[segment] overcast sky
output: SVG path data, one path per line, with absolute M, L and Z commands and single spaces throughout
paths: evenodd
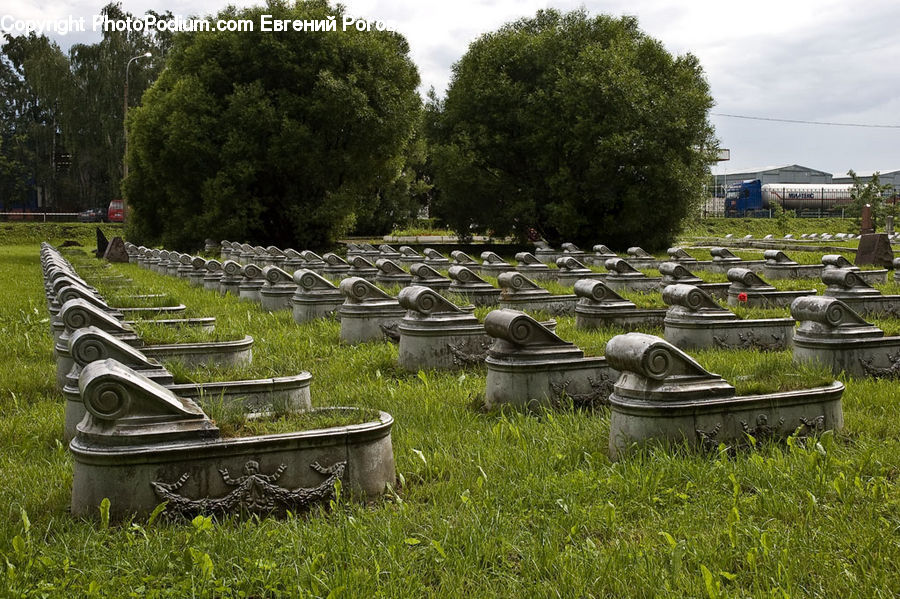
M 722 146 L 732 151 L 728 170 L 768 165 L 798 164 L 842 175 L 848 170 L 900 170 L 900 128 L 867 128 L 784 123 L 723 117 L 715 113 L 783 119 L 900 126 L 900 3 L 896 0 L 758 0 L 753 4 L 726 0 L 612 0 L 606 1 L 466 0 L 344 0 L 349 15 L 388 21 L 409 40 L 413 58 L 420 70 L 423 92 L 432 86 L 442 95 L 448 85 L 452 65 L 479 35 L 546 6 L 569 10 L 584 6 L 591 14 L 636 15 L 642 29 L 677 54 L 690 52 L 700 57 L 716 103 L 711 118 Z M 17 19 L 89 17 L 99 12 L 106 0 L 4 0 L 0 15 L 8 14 Z M 123 0 L 124 9 L 140 16 L 150 9 L 186 17 L 214 13 L 227 3 L 219 0 Z M 53 36 L 65 50 L 75 42 L 96 42 L 100 34 Z M 240 0 L 232 3 L 243 6 L 260 3 Z

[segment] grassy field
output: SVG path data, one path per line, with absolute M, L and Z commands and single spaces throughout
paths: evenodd
M 750 234 L 759 239 L 768 234 L 781 237 L 786 234 L 793 234 L 795 238 L 799 238 L 801 234 L 821 233 L 829 233 L 833 235 L 840 233 L 859 233 L 859 227 L 851 218 L 790 218 L 782 223 L 773 218 L 735 218 L 712 217 L 699 219 L 690 219 L 686 221 L 682 233 L 682 237 L 723 237 L 728 234 L 732 234 L 736 237 L 741 237 Z M 832 240 L 828 243 L 838 242 L 841 240 Z
M 805 442 L 767 443 L 748 449 L 696 453 L 680 447 L 653 446 L 614 463 L 607 456 L 609 413 L 568 408 L 536 414 L 486 413 L 478 407 L 485 380 L 484 370 L 406 373 L 397 366 L 397 347 L 383 342 L 350 347 L 339 344 L 339 323 L 329 319 L 297 326 L 287 311 L 273 314 L 128 264 L 112 268 L 133 278 L 139 293 L 162 293 L 188 306 L 191 315 L 218 317 L 217 336 L 254 335 L 254 364 L 247 369 L 180 373 L 193 378 L 283 375 L 310 370 L 314 406 L 342 405 L 385 410 L 394 416 L 393 442 L 398 475 L 397 485 L 372 504 L 343 503 L 286 519 L 198 519 L 186 525 L 142 518 L 116 526 L 68 515 L 73 463 L 62 441 L 63 398 L 54 385 L 54 367 L 36 240 L 30 235 L 4 237 L 0 249 L 0 414 L 0 470 L 5 480 L 0 492 L 0 595 L 31 597 L 491 597 L 896 597 L 900 592 L 900 425 L 896 382 L 846 380 L 844 432 Z M 726 376 L 744 392 L 791 385 L 797 374 L 787 353 L 705 351 L 695 356 L 703 365 Z M 598 356 L 615 330 L 575 331 L 573 318 L 559 318 L 558 334 Z M 806 372 L 804 382 L 828 379 L 822 372 Z

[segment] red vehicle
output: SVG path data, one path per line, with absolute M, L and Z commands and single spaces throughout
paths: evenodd
M 114 200 L 109 203 L 107 218 L 108 222 L 124 222 L 124 200 Z

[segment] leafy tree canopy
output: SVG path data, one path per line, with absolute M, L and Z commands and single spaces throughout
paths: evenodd
M 895 219 L 897 211 L 895 196 L 892 184 L 881 184 L 880 179 L 880 173 L 876 172 L 865 182 L 855 171 L 851 169 L 848 173 L 854 183 L 850 193 L 852 201 L 845 210 L 846 215 L 854 219 L 857 225 L 860 226 L 863 206 L 870 205 L 873 225 L 877 228 L 885 224 L 885 217 L 890 216 Z
M 698 60 L 690 54 L 673 58 L 660 43 L 641 32 L 634 17 L 588 16 L 583 10 L 563 14 L 555 10 L 542 10 L 533 18 L 522 19 L 476 40 L 454 68 L 451 84 L 444 102 L 429 104 L 430 133 L 433 138 L 436 188 L 435 213 L 464 235 L 474 227 L 489 228 L 495 233 L 525 236 L 532 227 L 551 242 L 570 240 L 580 244 L 603 243 L 620 247 L 637 243 L 654 249 L 665 246 L 677 230 L 682 219 L 699 199 L 716 141 L 706 116 L 713 103 Z
M 127 64 L 131 58 L 149 51 L 153 58 L 135 63 L 129 71 L 129 104 L 133 104 L 161 69 L 172 34 L 149 31 L 104 31 L 98 43 L 73 45 L 67 55 L 44 34 L 0 35 L 0 141 L 4 156 L 0 165 L 0 207 L 37 208 L 36 195 L 40 188 L 45 208 L 72 210 L 91 206 L 106 207 L 110 200 L 120 196 L 124 146 L 123 119 L 123 90 Z M 133 17 L 117 3 L 108 3 L 100 12 L 111 20 L 120 20 Z M 161 14 L 147 11 L 157 17 L 168 18 L 170 13 Z
M 196 247 L 205 236 L 304 248 L 324 246 L 353 225 L 356 213 L 377 189 L 384 189 L 401 176 L 404 156 L 422 105 L 415 89 L 420 81 L 405 39 L 395 32 L 341 30 L 343 8 L 323 1 L 300 1 L 292 5 L 277 3 L 241 10 L 229 7 L 214 19 L 248 19 L 259 25 L 261 13 L 277 19 L 323 20 L 336 17 L 337 31 L 235 32 L 202 32 L 177 34 L 165 70 L 143 97 L 141 107 L 129 113 L 129 174 L 124 186 L 130 209 L 131 236 L 144 242 L 161 242 L 170 247 Z

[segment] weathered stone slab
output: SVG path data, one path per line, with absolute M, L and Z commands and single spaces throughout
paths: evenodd
M 669 255 L 670 261 L 680 263 L 694 263 L 698 261 L 695 257 L 688 253 L 685 249 L 676 247 L 668 248 L 667 253 Z
M 298 325 L 315 319 L 334 316 L 344 301 L 344 296 L 338 287 L 320 275 L 310 270 L 300 269 L 293 274 L 293 279 L 297 286 L 291 300 L 293 317 Z M 365 260 L 360 255 L 353 259 Z
M 477 273 L 480 267 L 480 263 L 467 254 L 458 250 L 451 251 L 451 257 L 453 264 L 463 266 Z
M 502 273 L 507 272 L 514 271 L 515 267 L 502 259 L 500 256 L 493 252 L 487 251 L 481 253 L 482 264 L 480 265 L 481 275 L 498 276 Z
M 732 268 L 727 273 L 728 278 L 731 283 L 728 289 L 728 304 L 734 306 L 741 305 L 767 307 L 785 307 L 790 305 L 793 300 L 799 297 L 816 294 L 816 289 L 805 291 L 780 291 L 765 281 L 757 274 L 746 268 Z
M 218 291 L 222 295 L 230 294 L 239 298 L 240 290 L 240 286 L 244 279 L 243 274 L 243 266 L 239 263 L 233 260 L 226 260 L 222 267 L 222 271 L 223 275 L 219 282 L 219 287 Z
M 330 252 L 323 255 L 322 258 L 325 264 L 323 268 L 322 275 L 334 281 L 339 281 L 350 275 L 351 267 L 349 263 L 339 256 Z
M 574 257 L 564 255 L 556 260 L 557 269 L 557 280 L 560 285 L 567 286 L 574 286 L 577 281 L 585 279 L 604 279 L 607 275 L 595 272 L 590 269 Z
M 447 290 L 448 292 L 465 296 L 468 300 L 477 306 L 498 304 L 501 293 L 501 290 L 492 286 L 467 267 L 462 265 L 455 265 L 450 267 L 449 274 L 452 284 Z
M 557 271 L 551 269 L 549 265 L 541 261 L 534 255 L 528 252 L 520 252 L 515 255 L 516 263 L 515 270 L 522 273 L 533 280 L 538 281 L 547 281 L 556 279 Z
M 642 326 L 661 326 L 666 313 L 666 309 L 638 309 L 633 302 L 627 300 L 616 293 L 602 279 L 583 279 L 576 282 L 574 286 L 575 294 L 579 298 L 575 306 L 576 328 L 581 329 L 593 329 L 614 326 L 628 328 Z
M 636 268 L 650 269 L 657 268 L 660 262 L 649 253 L 638 246 L 628 247 L 626 251 L 627 256 L 626 261 Z
M 743 260 L 724 247 L 714 247 L 709 250 L 712 257 L 712 261 L 704 264 L 703 268 L 711 272 L 726 273 L 730 269 L 736 267 L 741 267 L 756 272 L 761 272 L 766 260 Z
M 684 350 L 713 348 L 730 349 L 755 349 L 767 351 L 781 350 L 790 346 L 795 322 L 792 318 L 762 319 L 739 319 L 735 314 L 716 303 L 709 294 L 696 286 L 685 284 L 674 284 L 663 288 L 663 300 L 670 306 L 664 320 L 665 337 L 667 341 Z
M 829 367 L 835 375 L 843 371 L 853 377 L 887 378 L 893 379 L 900 377 L 900 337 L 885 337 L 882 330 L 867 322 L 844 302 L 836 298 L 818 296 L 799 298 L 791 305 L 792 316 L 801 323 L 795 332 L 793 357 L 795 362 L 816 362 Z
M 351 267 L 347 275 L 349 277 L 353 276 L 363 278 L 371 282 L 375 281 L 379 271 L 377 267 L 365 257 L 361 255 L 354 255 L 349 261 Z
M 892 267 L 894 256 L 890 241 L 885 233 L 869 233 L 861 236 L 858 247 L 854 264 L 858 266 L 865 265 L 875 265 L 887 268 Z
M 391 246 L 387 244 L 378 245 L 379 255 L 382 258 L 392 260 L 399 260 L 401 254 L 395 249 Z
M 406 312 L 396 299 L 362 278 L 353 277 L 342 280 L 339 287 L 346 300 L 338 311 L 341 322 L 340 338 L 343 343 L 353 344 L 386 340 L 399 341 L 398 323 Z
M 401 246 L 398 251 L 400 255 L 398 259 L 401 264 L 408 265 L 416 263 L 424 263 L 425 257 L 414 249 L 408 246 Z
M 432 248 L 425 247 L 422 252 L 425 257 L 424 262 L 430 266 L 436 268 L 448 268 L 450 265 L 450 260 Z
M 110 520 L 117 521 L 134 516 L 145 517 L 159 504 L 165 502 L 167 516 L 189 519 L 200 513 L 222 517 L 246 513 L 259 515 L 297 513 L 333 496 L 336 481 L 341 480 L 347 497 L 379 497 L 396 476 L 390 440 L 391 416 L 381 412 L 376 422 L 321 430 L 225 440 L 196 404 L 109 360 L 90 364 L 81 375 L 80 387 L 89 413 L 70 447 L 74 460 L 72 513 L 78 517 L 95 515 L 101 499 L 110 498 Z
M 248 263 L 243 266 L 242 271 L 243 278 L 238 287 L 239 291 L 239 299 L 246 301 L 252 301 L 261 302 L 260 290 L 265 283 L 262 270 L 258 265 Z
M 661 287 L 676 284 L 686 284 L 693 285 L 703 290 L 713 296 L 722 299 L 727 298 L 727 293 L 730 283 L 707 283 L 692 273 L 686 266 L 692 262 L 681 263 L 675 262 L 664 262 L 659 265 L 659 271 L 662 275 L 662 280 Z
M 559 406 L 568 396 L 577 407 L 594 407 L 605 405 L 617 373 L 611 370 L 603 357 L 585 357 L 582 351 L 572 343 L 567 342 L 523 312 L 502 309 L 493 311 L 487 315 L 484 325 L 487 334 L 495 340 L 485 360 L 487 368 L 485 404 L 488 409 L 509 405 L 526 409 Z
M 129 255 L 126 251 L 123 239 L 119 236 L 115 236 L 108 244 L 105 251 L 102 256 L 106 261 L 117 263 L 125 263 L 129 262 Z
M 649 277 L 639 271 L 626 261 L 620 258 L 614 258 L 607 260 L 604 264 L 605 268 L 609 271 L 604 280 L 609 287 L 614 290 L 629 289 L 637 291 L 654 291 L 659 289 L 662 284 L 662 279 L 655 277 Z
M 410 267 L 410 273 L 412 277 L 411 285 L 415 285 L 428 287 L 437 290 L 446 290 L 451 286 L 452 282 L 449 278 L 445 277 L 438 272 L 430 265 L 423 263 L 413 263 Z
M 557 257 L 557 260 L 562 257 L 570 257 L 583 263 L 588 258 L 588 253 L 572 243 L 561 243 L 562 252 L 561 255 Z
M 773 280 L 788 279 L 811 278 L 819 278 L 825 267 L 821 264 L 807 265 L 802 265 L 790 259 L 783 251 L 777 250 L 766 250 L 764 253 L 765 263 L 763 267 L 763 275 L 768 279 Z
M 500 307 L 509 309 L 525 311 L 544 311 L 554 315 L 565 314 L 569 315 L 573 314 L 577 297 L 573 295 L 554 295 L 520 273 L 516 272 L 504 272 L 497 278 L 501 289 Z
M 292 309 L 291 300 L 296 290 L 296 284 L 294 283 L 292 275 L 288 273 L 276 266 L 265 266 L 262 271 L 262 277 L 265 282 L 259 290 L 260 302 L 262 309 L 270 312 L 283 309 Z
M 416 372 L 421 369 L 450 370 L 482 363 L 490 343 L 483 326 L 472 313 L 453 304 L 428 287 L 415 285 L 402 289 L 398 297 L 399 304 L 408 312 L 399 323 L 399 365 L 407 371 Z
M 611 250 L 606 246 L 602 244 L 593 245 L 593 254 L 589 255 L 585 258 L 585 264 L 602 265 L 609 259 L 618 257 L 616 253 Z
M 300 252 L 300 256 L 304 261 L 303 267 L 324 276 L 326 264 L 323 258 L 314 252 L 305 249 L 304 251 Z
M 203 287 L 208 290 L 218 292 L 219 284 L 224 274 L 221 263 L 216 260 L 206 260 L 204 267 L 206 271 L 202 278 Z
M 629 448 L 652 442 L 687 445 L 692 447 L 714 449 L 720 444 L 746 444 L 750 434 L 755 440 L 782 438 L 795 433 L 808 434 L 841 429 L 843 425 L 841 398 L 844 387 L 839 381 L 819 388 L 760 395 L 736 396 L 734 388 L 720 377 L 707 371 L 686 353 L 660 338 L 640 333 L 630 333 L 615 337 L 607 344 L 606 355 L 611 367 L 621 372 L 609 400 L 611 410 L 609 448 L 611 459 L 620 459 Z
M 823 272 L 833 269 L 846 269 L 856 271 L 858 276 L 869 284 L 880 283 L 887 283 L 888 269 L 880 269 L 864 270 L 854 265 L 842 255 L 837 254 L 822 255 L 822 263 L 826 269 Z
M 543 241 L 534 241 L 535 249 L 533 253 L 540 262 L 547 264 L 555 264 L 555 260 L 560 256 L 562 252 L 551 247 L 550 245 Z
M 412 283 L 412 275 L 405 271 L 397 264 L 392 260 L 383 258 L 376 261 L 376 265 L 378 272 L 375 278 L 376 282 L 381 284 L 406 286 Z
M 199 256 L 195 256 L 194 258 L 191 258 L 191 270 L 188 274 L 188 282 L 195 287 L 203 287 L 203 279 L 206 275 L 206 260 Z

